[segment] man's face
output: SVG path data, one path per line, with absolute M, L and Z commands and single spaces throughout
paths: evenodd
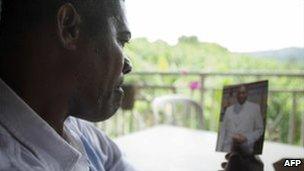
M 247 91 L 245 86 L 240 86 L 242 87 L 238 88 L 237 95 L 237 99 L 238 103 L 242 104 L 246 101 L 247 97 Z
M 124 5 L 121 0 L 121 15 L 118 20 L 115 18 L 109 18 L 110 31 L 107 33 L 101 32 L 97 34 L 93 41 L 88 39 L 83 39 L 82 42 L 81 51 L 79 55 L 82 59 L 80 68 L 76 74 L 77 82 L 76 89 L 71 98 L 69 114 L 81 118 L 92 121 L 100 121 L 105 120 L 112 116 L 118 109 L 121 103 L 123 95 L 123 91 L 121 87 L 124 75 L 131 71 L 131 65 L 123 52 L 123 45 L 130 40 L 131 34 L 127 26 L 127 22 L 124 13 Z

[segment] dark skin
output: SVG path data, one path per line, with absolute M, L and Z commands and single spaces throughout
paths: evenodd
M 248 94 L 247 90 L 245 86 L 240 86 L 237 91 L 237 100 L 239 104 L 244 104 L 245 100 L 246 101 Z
M 122 94 L 120 87 L 123 76 L 131 71 L 132 67 L 128 59 L 122 50 L 125 43 L 129 41 L 131 34 L 128 28 L 124 12 L 123 4 L 121 1 L 121 13 L 120 20 L 109 19 L 110 21 L 111 34 L 107 33 L 96 33 L 97 39 L 92 42 L 81 28 L 81 14 L 76 10 L 72 4 L 67 3 L 60 6 L 54 16 L 57 22 L 49 21 L 42 25 L 23 34 L 22 46 L 14 49 L 7 55 L 1 59 L 1 78 L 40 116 L 61 136 L 63 132 L 63 124 L 66 118 L 71 115 L 91 121 L 102 121 L 107 119 L 113 115 L 120 105 Z M 105 35 L 110 36 L 106 41 L 97 38 L 104 37 Z
M 238 142 L 234 140 L 233 139 L 233 144 L 232 146 L 231 153 L 229 153 L 225 155 L 225 160 L 226 158 L 227 162 L 222 163 L 222 168 L 226 171 L 250 171 L 263 171 L 264 164 L 263 163 L 260 159 L 252 154 L 248 154 L 242 150 L 243 149 L 239 146 L 242 145 Z
M 120 20 L 109 19 L 109 24 L 110 32 L 106 33 L 96 33 L 96 38 L 94 41 L 88 38 L 85 31 L 81 29 L 82 27 L 81 14 L 76 10 L 72 4 L 67 3 L 60 6 L 54 15 L 56 22 L 52 20 L 23 34 L 22 46 L 12 51 L 1 60 L 2 69 L 1 78 L 39 115 L 62 136 L 63 124 L 66 118 L 71 115 L 91 121 L 102 121 L 112 116 L 116 111 L 120 105 L 123 94 L 121 87 L 123 76 L 131 71 L 132 68 L 130 62 L 122 50 L 124 45 L 131 37 L 124 14 L 124 7 L 121 0 L 120 15 Z M 109 37 L 106 39 L 100 39 L 105 36 Z

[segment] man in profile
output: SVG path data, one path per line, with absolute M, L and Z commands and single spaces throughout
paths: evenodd
M 235 143 L 239 144 L 241 149 L 246 153 L 253 154 L 254 150 L 254 145 L 257 140 L 259 140 L 263 133 L 263 123 L 262 116 L 260 110 L 260 106 L 254 103 L 247 100 L 248 93 L 246 87 L 242 84 L 237 91 L 236 103 L 230 106 L 226 109 L 221 127 L 220 135 L 220 139 L 221 145 L 220 150 L 227 152 L 230 152 L 234 142 Z
M 131 64 L 122 50 L 125 44 L 129 41 L 131 34 L 128 28 L 124 12 L 124 2 L 120 0 L 2 0 L 2 10 L 0 26 L 0 170 L 53 171 L 123 171 L 135 170 L 126 162 L 118 148 L 107 136 L 85 120 L 96 122 L 106 120 L 114 114 L 120 105 L 123 93 L 121 87 L 123 76 L 131 71 Z
M 120 0 L 2 0 L 2 9 L 0 29 L 0 170 L 63 171 L 124 171 L 133 169 L 123 158 L 119 149 L 107 136 L 85 120 L 96 122 L 106 120 L 114 114 L 120 105 L 123 93 L 121 87 L 123 76 L 131 71 L 131 66 L 128 59 L 122 50 L 125 44 L 129 41 L 131 34 L 128 28 L 124 12 L 124 2 Z

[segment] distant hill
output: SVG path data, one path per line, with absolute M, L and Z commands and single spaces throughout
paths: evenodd
M 286 55 L 282 56 L 280 52 L 279 55 L 260 55 L 264 57 L 254 57 L 250 54 L 244 54 L 231 52 L 227 49 L 216 43 L 201 42 L 193 36 L 189 37 L 184 36 L 179 39 L 178 44 L 172 45 L 168 44 L 165 42 L 160 40 L 152 42 L 145 38 L 141 38 L 133 39 L 125 48 L 127 55 L 131 57 L 133 63 L 137 70 L 152 70 L 167 71 L 174 70 L 174 71 L 183 69 L 196 71 L 205 70 L 225 71 L 238 70 L 271 70 L 275 71 L 280 70 L 304 70 L 304 60 L 300 61 L 288 60 L 279 60 L 272 57 L 273 56 L 286 58 L 286 56 L 290 58 L 296 57 L 303 59 L 303 52 L 295 55 Z
M 249 55 L 255 57 L 270 58 L 274 58 L 280 60 L 295 61 L 299 61 L 304 62 L 304 48 L 300 48 L 293 47 L 289 48 L 286 48 L 277 50 L 263 51 L 253 52 L 245 53 L 241 53 L 244 54 Z

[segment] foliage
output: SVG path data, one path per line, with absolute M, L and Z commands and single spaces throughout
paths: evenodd
M 281 71 L 300 70 L 304 69 L 304 62 L 294 61 L 278 60 L 274 58 L 253 57 L 247 54 L 232 53 L 227 49 L 215 43 L 200 42 L 195 36 L 190 37 L 182 36 L 176 45 L 170 45 L 163 41 L 159 40 L 154 42 L 150 42 L 144 38 L 133 39 L 126 47 L 126 53 L 130 58 L 134 66 L 134 71 L 178 71 L 186 73 L 190 71 L 219 71 L 223 72 L 232 71 L 242 71 L 246 72 L 253 71 Z M 287 142 L 287 135 L 289 126 L 287 121 L 292 110 L 292 99 L 289 94 L 275 94 L 270 97 L 268 111 L 268 122 L 272 122 L 280 112 L 284 113 L 282 120 L 275 130 L 279 131 L 278 135 L 269 136 L 266 134 L 268 138 L 273 137 L 272 140 L 277 140 L 283 142 Z M 190 91 L 187 86 L 194 82 L 200 81 L 198 77 L 193 76 L 181 77 L 167 76 L 169 77 L 153 76 L 131 76 L 127 77 L 126 82 L 130 82 L 143 85 L 147 84 L 160 85 L 173 85 L 179 87 L 186 87 L 185 89 L 179 89 L 178 93 L 184 94 L 191 96 L 199 101 L 199 90 Z M 217 125 L 219 114 L 219 109 L 221 98 L 221 91 L 215 91 L 206 93 L 204 103 L 206 124 L 210 130 L 217 130 Z M 304 89 L 303 78 L 290 78 L 282 77 L 274 78 L 262 77 L 258 79 L 269 79 L 270 85 L 270 89 Z M 252 77 L 216 77 L 206 79 L 204 86 L 221 89 L 225 85 L 254 81 L 258 78 Z M 141 93 L 150 101 L 153 97 L 170 92 L 161 90 L 155 91 L 148 90 Z M 303 107 L 299 102 L 303 102 L 303 94 L 298 97 L 298 104 L 296 112 L 296 118 L 300 120 Z M 141 112 L 151 113 L 149 106 L 138 103 L 135 109 Z M 297 119 L 296 135 L 295 141 L 299 143 L 300 135 L 300 123 Z
M 226 48 L 214 43 L 206 43 L 200 42 L 194 37 L 188 37 L 182 36 L 176 45 L 170 46 L 166 42 L 160 41 L 150 42 L 144 38 L 139 38 L 132 41 L 126 48 L 126 52 L 131 58 L 136 70 L 140 71 L 143 70 L 178 70 L 182 69 L 195 70 L 213 70 L 220 71 L 243 70 L 265 70 L 290 69 L 295 69 L 292 65 L 281 62 L 275 59 L 255 58 L 245 54 L 231 53 Z M 166 67 L 161 66 L 166 64 Z

